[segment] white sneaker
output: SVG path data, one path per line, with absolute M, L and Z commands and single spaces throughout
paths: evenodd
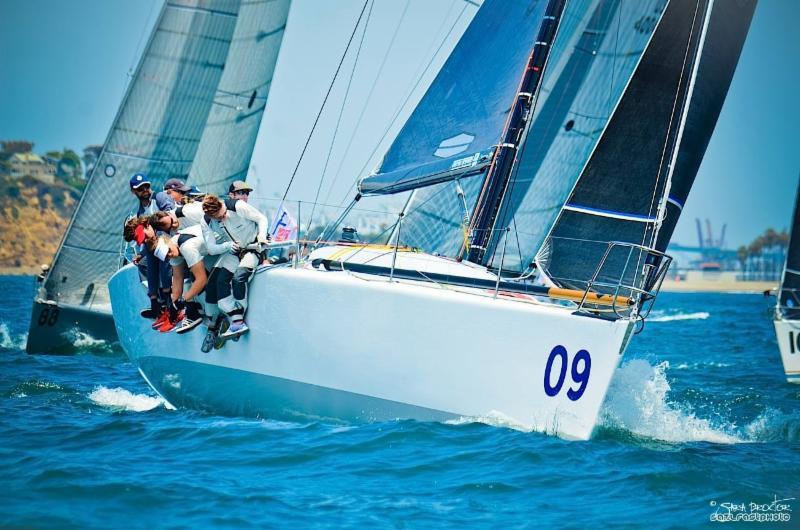
M 249 328 L 246 323 L 242 320 L 236 321 L 231 324 L 227 331 L 226 331 L 219 336 L 226 339 L 232 338 L 247 332 Z
M 186 333 L 190 331 L 199 325 L 203 322 L 202 316 L 195 319 L 184 318 L 184 319 L 176 329 L 176 333 L 181 334 Z

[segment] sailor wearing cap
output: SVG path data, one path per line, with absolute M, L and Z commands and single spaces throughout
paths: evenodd
M 232 183 L 229 187 L 228 194 L 230 199 L 243 201 L 248 203 L 249 195 L 254 189 L 243 181 L 237 180 Z
M 178 178 L 169 178 L 164 185 L 164 192 L 168 194 L 174 201 L 177 205 L 184 204 L 191 188 L 182 180 Z
M 171 281 L 171 268 L 165 263 L 155 258 L 145 244 L 142 248 L 146 270 L 146 276 L 148 288 L 148 296 L 151 301 L 151 307 L 141 313 L 144 318 L 155 318 L 157 324 L 167 318 L 166 309 L 170 299 Z M 136 214 L 139 217 L 151 215 L 157 211 L 172 211 L 175 206 L 174 200 L 164 191 L 153 194 L 149 178 L 143 173 L 136 173 L 130 179 L 129 183 L 131 192 L 138 200 L 138 206 Z

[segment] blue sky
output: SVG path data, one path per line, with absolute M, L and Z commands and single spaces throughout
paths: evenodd
M 87 144 L 103 142 L 161 3 L 157 0 L 1 0 L 0 5 L 0 139 L 30 139 L 39 151 L 69 147 L 79 151 Z M 793 0 L 760 0 L 723 112 L 673 240 L 692 245 L 696 243 L 695 217 L 711 219 L 717 233 L 726 222 L 728 247 L 747 243 L 769 226 L 780 229 L 788 226 L 800 169 L 800 97 L 800 35 L 795 26 L 800 17 L 800 2 Z M 444 59 L 476 8 L 459 0 L 418 0 L 402 1 L 378 0 L 374 7 L 330 159 L 321 198 L 339 203 L 363 166 L 370 170 L 388 144 L 388 139 L 369 157 L 394 112 L 450 27 L 454 28 L 421 82 L 423 88 Z M 360 10 L 362 0 L 295 0 L 270 99 L 252 162 L 266 195 L 282 194 Z M 342 67 L 345 74 L 334 89 L 289 196 L 312 200 L 329 150 L 353 62 L 351 54 Z M 366 100 L 378 67 L 388 52 L 388 59 L 370 102 Z M 389 132 L 389 139 L 414 107 L 406 106 Z M 400 27 L 391 50 L 388 45 L 400 19 Z M 330 194 L 328 189 L 340 165 L 339 176 Z M 345 158 L 343 153 L 352 134 L 352 147 Z M 365 114 L 358 129 L 353 129 L 362 110 Z M 425 90 L 417 89 L 411 97 L 412 103 Z

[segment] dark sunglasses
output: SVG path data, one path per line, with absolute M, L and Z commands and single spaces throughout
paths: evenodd
M 237 190 L 233 192 L 234 194 L 245 195 L 249 196 L 250 192 L 250 190 Z

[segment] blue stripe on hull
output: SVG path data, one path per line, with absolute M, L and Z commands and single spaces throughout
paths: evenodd
M 174 406 L 203 410 L 223 415 L 292 420 L 313 418 L 342 422 L 386 421 L 400 418 L 424 421 L 442 421 L 459 417 L 454 414 L 383 399 L 262 374 L 165 357 L 148 356 L 139 359 L 139 367 L 155 390 Z

